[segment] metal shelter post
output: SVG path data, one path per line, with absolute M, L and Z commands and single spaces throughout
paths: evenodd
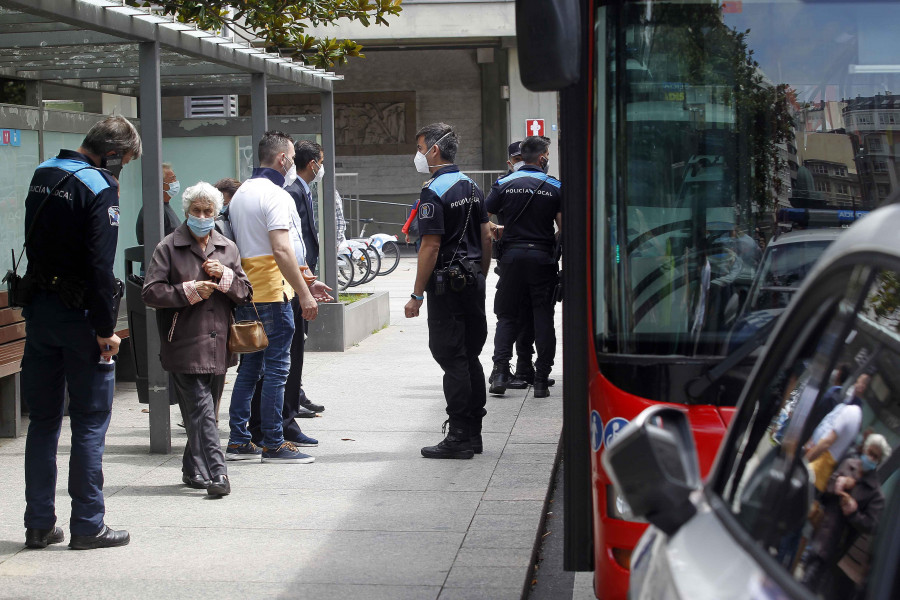
M 321 280 L 335 291 L 335 297 L 338 289 L 337 278 L 335 200 L 335 148 L 334 109 L 333 92 L 327 91 L 320 94 L 322 117 L 321 121 L 322 135 L 322 145 L 324 154 L 325 174 L 323 181 L 322 216 L 319 231 L 321 254 L 319 271 Z
M 156 42 L 141 42 L 139 50 L 140 93 L 140 116 L 143 151 L 141 163 L 142 171 L 142 194 L 144 214 L 144 266 L 149 266 L 153 251 L 162 238 L 163 229 L 162 176 L 161 172 L 162 154 L 161 88 L 160 75 L 160 44 Z M 154 309 L 148 307 L 146 315 L 147 323 L 146 356 L 154 358 L 148 361 L 150 452 L 167 454 L 171 452 L 171 438 L 168 378 L 159 361 L 154 359 L 159 355 L 160 342 Z
M 251 108 L 253 163 L 255 167 L 259 167 L 259 160 L 257 148 L 260 141 L 268 128 L 267 117 L 267 77 L 265 73 L 253 73 L 251 76 Z

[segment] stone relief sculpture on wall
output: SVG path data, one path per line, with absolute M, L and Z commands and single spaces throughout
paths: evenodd
M 354 93 L 335 94 L 335 132 L 336 154 L 342 155 L 408 154 L 411 146 L 415 143 L 412 137 L 415 131 L 415 92 L 360 92 Z M 282 95 L 271 98 L 269 105 L 269 115 L 287 115 L 320 114 L 321 108 L 317 97 L 306 95 Z M 248 114 L 248 110 L 241 110 L 242 114 Z

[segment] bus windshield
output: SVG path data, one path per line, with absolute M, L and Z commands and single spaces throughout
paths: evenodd
M 606 3 L 597 9 L 595 31 L 594 209 L 595 331 L 600 352 L 653 355 L 719 356 L 727 352 L 727 340 L 748 306 L 751 288 L 778 286 L 797 287 L 826 244 L 810 244 L 786 282 L 771 282 L 782 272 L 762 267 L 762 257 L 774 235 L 776 211 L 787 208 L 865 211 L 875 208 L 897 188 L 899 139 L 893 137 L 900 119 L 900 86 L 900 47 L 882 24 L 900 21 L 897 4 L 854 2 L 699 1 Z M 776 250 L 766 254 L 773 262 L 781 254 Z

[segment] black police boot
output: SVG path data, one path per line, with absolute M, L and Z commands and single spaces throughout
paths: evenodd
M 490 386 L 489 391 L 492 394 L 496 394 L 500 395 L 504 394 L 512 377 L 511 371 L 508 363 L 497 362 L 494 365 L 492 372 L 489 377 Z
M 473 451 L 476 454 L 483 454 L 483 443 L 481 434 L 482 426 L 482 421 L 478 420 L 470 425 L 469 432 L 470 430 L 470 440 Z
M 524 362 L 519 361 L 516 366 L 516 370 L 514 374 L 507 385 L 508 389 L 526 389 L 529 385 L 533 384 L 534 378 L 534 367 L 532 361 Z
M 540 376 L 536 375 L 534 380 L 533 387 L 534 398 L 544 398 L 549 397 L 549 382 L 547 376 Z
M 435 446 L 423 447 L 421 450 L 422 456 L 426 458 L 445 459 L 470 459 L 474 457 L 474 452 L 469 435 L 468 429 L 451 425 L 447 431 L 448 420 L 442 429 L 442 432 L 447 432 L 446 437 Z

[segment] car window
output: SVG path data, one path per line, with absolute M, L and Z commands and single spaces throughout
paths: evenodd
M 822 598 L 851 598 L 866 587 L 869 569 L 874 560 L 883 512 L 896 490 L 900 460 L 900 338 L 900 276 L 896 271 L 857 267 L 850 278 L 845 296 L 817 305 L 815 314 L 782 353 L 768 356 L 759 374 L 774 373 L 759 389 L 755 403 L 744 405 L 735 421 L 736 433 L 723 456 L 719 493 L 736 520 L 793 578 Z

